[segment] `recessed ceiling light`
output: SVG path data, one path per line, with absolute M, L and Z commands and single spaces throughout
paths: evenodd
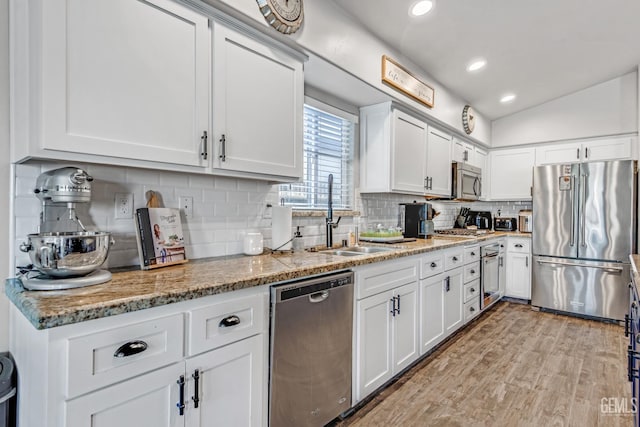
M 485 67 L 486 65 L 486 60 L 482 59 L 476 59 L 467 66 L 467 71 L 472 72 L 477 71 Z
M 433 8 L 435 1 L 433 0 L 424 0 L 414 3 L 410 10 L 410 14 L 414 16 L 421 16 L 429 12 Z
M 507 94 L 503 96 L 502 97 L 500 100 L 501 103 L 508 103 L 512 101 L 516 98 L 516 95 L 514 94 Z

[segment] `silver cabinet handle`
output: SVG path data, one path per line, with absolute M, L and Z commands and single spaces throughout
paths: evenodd
M 585 248 L 587 245 L 585 240 L 586 238 L 586 221 L 585 217 L 586 217 L 585 213 L 586 205 L 586 175 L 581 175 L 581 183 L 582 199 L 581 214 L 582 212 L 581 219 L 581 245 Z
M 575 149 L 577 150 L 577 157 L 575 158 L 580 159 L 580 148 Z
M 424 186 L 425 190 L 428 189 L 428 177 L 425 177 L 424 180 Z
M 202 134 L 201 138 L 202 148 L 201 155 L 204 160 L 208 160 L 208 143 L 207 145 L 208 139 L 208 134 L 206 130 Z
M 223 163 L 224 162 L 226 161 L 226 139 L 225 134 L 222 134 L 220 141 L 221 143 L 221 153 L 219 156 L 219 157 Z
M 585 159 L 588 159 L 588 147 L 585 147 Z
M 139 340 L 128 342 L 119 347 L 115 352 L 113 356 L 116 358 L 123 358 L 135 355 L 145 351 L 148 347 L 147 343 L 143 341 Z
M 241 323 L 241 322 L 240 318 L 236 315 L 232 315 L 222 319 L 219 323 L 219 327 L 225 327 L 223 328 L 235 326 Z
M 528 269 L 529 264 L 528 259 L 529 259 L 528 255 L 525 259 L 525 265 Z

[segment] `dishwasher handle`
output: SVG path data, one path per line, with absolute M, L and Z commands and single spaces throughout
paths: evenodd
M 311 294 L 310 293 L 308 297 L 310 303 L 319 303 L 325 300 L 329 297 L 329 290 L 324 290 L 326 291 L 322 291 Z

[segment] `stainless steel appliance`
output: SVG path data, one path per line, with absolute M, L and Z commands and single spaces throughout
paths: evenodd
M 470 226 L 482 230 L 491 230 L 492 226 L 492 216 L 491 212 L 487 211 L 470 211 L 470 210 L 466 212 L 464 224 L 464 229 Z M 456 220 L 453 227 L 458 227 L 460 223 Z
M 493 227 L 495 231 L 516 231 L 518 226 L 518 221 L 516 218 L 494 217 L 494 225 Z
M 112 241 L 110 233 L 102 232 L 89 232 L 77 215 L 77 203 L 89 203 L 91 196 L 91 183 L 94 179 L 84 170 L 74 167 L 65 167 L 44 172 L 37 178 L 34 193 L 42 202 L 42 209 L 40 217 L 39 233 L 27 235 L 28 241 L 19 246 L 21 250 L 29 254 L 33 266 L 21 269 L 21 282 L 25 288 L 33 290 L 53 290 L 73 288 L 106 282 L 111 279 L 111 273 L 105 270 L 98 270 L 107 258 Z
M 520 210 L 518 217 L 518 229 L 520 232 L 531 233 L 533 232 L 533 228 L 532 211 L 530 210 Z
M 270 427 L 293 426 L 323 426 L 351 407 L 353 290 L 353 272 L 343 272 L 273 287 L 271 291 L 271 337 L 269 423 Z
M 460 200 L 469 200 L 471 201 L 480 199 L 482 188 L 482 171 L 480 168 L 463 163 L 453 162 L 452 165 L 452 198 Z
M 403 236 L 407 238 L 429 238 L 434 234 L 433 213 L 431 204 L 427 203 L 415 203 L 404 203 L 400 204 L 400 226 L 403 231 Z
M 533 227 L 532 242 L 534 259 L 532 273 L 532 305 L 553 310 L 609 319 L 622 320 L 628 305 L 629 254 L 636 252 L 637 165 L 635 161 L 614 161 L 576 164 L 553 165 L 536 167 L 533 174 Z
M 481 258 L 481 278 L 480 282 L 481 290 L 481 310 L 487 308 L 501 298 L 500 281 L 500 260 L 499 256 L 500 248 L 500 243 L 492 243 L 492 244 L 481 246 L 480 250 Z

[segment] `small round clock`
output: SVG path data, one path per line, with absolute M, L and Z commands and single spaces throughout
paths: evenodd
M 304 16 L 303 5 L 303 0 L 257 0 L 258 5 L 266 21 L 274 28 L 280 32 L 286 34 L 291 34 L 297 31 L 300 27 L 303 21 Z
M 467 134 L 471 134 L 475 127 L 475 113 L 473 109 L 469 105 L 465 105 L 462 112 L 462 122 L 464 130 Z

